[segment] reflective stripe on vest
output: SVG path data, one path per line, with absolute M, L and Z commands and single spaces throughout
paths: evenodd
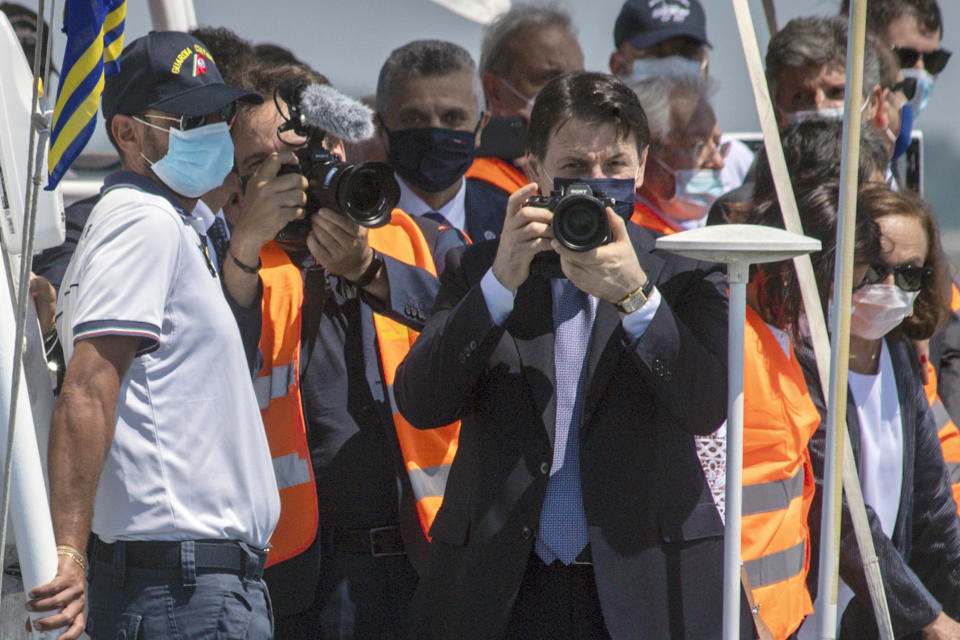
M 938 383 L 935 370 L 932 363 L 927 361 L 927 373 L 928 381 L 924 388 L 933 416 L 938 431 L 938 435 L 944 460 L 952 487 L 952 493 L 955 501 L 960 506 L 960 431 L 950 417 L 938 394 Z M 953 285 L 954 298 L 955 302 L 958 296 L 956 285 Z
M 295 453 L 291 453 L 286 455 L 273 458 L 273 465 L 279 490 L 282 490 L 299 484 L 311 482 L 310 464 L 309 460 L 304 459 Z
M 299 382 L 301 312 L 303 301 L 303 281 L 299 268 L 292 264 L 285 252 L 272 242 L 262 247 L 260 276 L 263 286 L 262 314 L 263 318 L 259 348 L 264 360 L 263 367 L 254 385 L 270 449 L 281 502 L 280 518 L 270 541 L 271 546 L 265 565 L 270 566 L 296 556 L 308 548 L 316 537 L 318 512 L 316 490 L 302 410 Z
M 427 535 L 441 503 L 450 466 L 456 453 L 460 426 L 459 422 L 435 429 L 419 430 L 410 425 L 397 410 L 393 389 L 396 370 L 418 336 L 417 332 L 385 316 L 374 313 L 374 320 L 383 373 L 392 410 L 398 440 L 406 469 L 416 501 L 418 514 L 423 532 Z M 368 239 L 370 246 L 382 253 L 405 263 L 417 266 L 436 276 L 436 269 L 427 241 L 412 218 L 400 210 L 393 210 L 391 224 L 369 230 Z
M 512 194 L 530 182 L 523 173 L 511 164 L 503 160 L 495 158 L 476 158 L 465 174 L 466 179 L 478 179 L 489 183 L 503 190 L 508 194 Z
M 806 541 L 802 541 L 792 547 L 782 551 L 772 553 L 744 563 L 751 586 L 754 590 L 786 580 L 803 572 L 806 564 Z M 768 616 L 763 616 L 765 623 Z
M 756 484 L 743 484 L 742 512 L 744 516 L 787 509 L 792 500 L 803 495 L 804 481 L 803 469 L 801 467 L 792 477 L 781 480 L 773 480 L 768 482 Z
M 286 396 L 290 386 L 296 382 L 297 373 L 292 363 L 286 365 L 274 366 L 270 373 L 256 378 L 253 383 L 255 393 L 260 409 L 268 408 L 272 400 Z
M 820 416 L 809 396 L 803 374 L 788 341 L 785 348 L 756 312 L 748 306 L 746 315 L 744 372 L 743 503 L 741 554 L 760 617 L 776 638 L 786 638 L 798 628 L 806 616 L 814 611 L 805 582 L 809 559 L 809 533 L 807 517 L 815 489 L 807 444 L 820 423 Z

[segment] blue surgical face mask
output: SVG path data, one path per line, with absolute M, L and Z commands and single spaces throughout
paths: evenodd
M 408 183 L 430 193 L 441 192 L 456 183 L 466 172 L 474 160 L 476 135 L 479 128 L 479 122 L 473 132 L 433 127 L 396 130 L 389 130 L 384 126 L 388 136 L 388 160 L 393 169 Z
M 169 133 L 168 151 L 160 160 L 152 161 L 141 153 L 141 157 L 149 163 L 155 175 L 168 187 L 177 194 L 190 198 L 197 198 L 220 186 L 234 165 L 234 148 L 230 134 L 229 126 L 222 121 L 183 131 L 176 128 L 164 129 L 138 118 L 133 118 L 143 124 Z
M 913 105 L 908 102 L 903 105 L 901 109 L 901 121 L 899 133 L 894 142 L 894 149 L 892 159 L 893 162 L 905 154 L 911 142 L 911 135 L 914 116 Z M 888 135 L 892 135 L 888 130 Z
M 675 198 L 681 198 L 693 202 L 701 203 L 708 207 L 725 192 L 720 176 L 720 172 L 710 169 L 675 170 Z
M 935 77 L 924 69 L 902 69 L 903 78 L 915 78 L 917 83 L 916 90 L 914 95 L 910 102 L 912 106 L 914 118 L 919 116 L 919 115 L 927 105 L 935 83 Z
M 604 178 L 553 178 L 553 190 L 560 190 L 576 183 L 589 185 L 595 195 L 602 193 L 605 197 L 613 199 L 616 203 L 612 207 L 617 214 L 627 222 L 632 216 L 635 204 L 635 189 L 636 179 Z
M 703 75 L 703 63 L 698 60 L 693 60 L 677 55 L 661 58 L 639 58 L 634 60 L 630 72 L 622 76 L 622 80 L 638 82 L 652 77 L 667 76 Z

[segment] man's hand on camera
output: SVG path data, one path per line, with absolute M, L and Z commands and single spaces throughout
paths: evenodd
M 243 196 L 242 214 L 231 235 L 230 251 L 237 259 L 246 264 L 256 264 L 261 247 L 272 239 L 289 222 L 303 217 L 308 182 L 301 174 L 293 173 L 277 176 L 282 165 L 298 165 L 296 157 L 291 151 L 272 152 L 250 178 Z
M 323 268 L 331 274 L 338 275 L 350 281 L 358 281 L 374 259 L 374 253 L 367 240 L 368 232 L 367 228 L 360 226 L 347 216 L 326 208 L 322 208 L 311 217 L 311 231 L 307 238 L 307 245 L 312 255 Z
M 526 201 L 537 193 L 537 184 L 528 184 L 512 194 L 508 200 L 504 224 L 497 252 L 492 268 L 495 277 L 505 288 L 514 293 L 529 275 L 531 261 L 537 253 L 551 250 L 551 242 L 553 235 L 551 224 L 553 213 L 547 209 L 522 206 Z
M 608 206 L 607 215 L 613 239 L 608 243 L 588 251 L 578 252 L 567 249 L 554 240 L 552 246 L 560 256 L 561 267 L 567 278 L 583 291 L 600 299 L 615 303 L 620 301 L 646 284 L 647 277 L 639 263 L 633 246 L 629 238 L 624 220 Z

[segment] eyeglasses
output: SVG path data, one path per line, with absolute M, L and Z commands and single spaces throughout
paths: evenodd
M 949 50 L 941 49 L 922 53 L 914 49 L 905 47 L 893 47 L 893 51 L 899 58 L 901 68 L 913 68 L 922 56 L 925 70 L 934 75 L 939 74 L 945 67 L 952 54 Z
M 906 264 L 893 266 L 880 262 L 869 265 L 863 279 L 858 287 L 869 284 L 878 284 L 885 280 L 890 273 L 894 273 L 894 283 L 904 291 L 919 291 L 926 280 L 933 274 L 933 268 Z
M 227 123 L 228 127 L 232 125 L 237 113 L 237 107 L 235 101 L 216 111 L 208 114 L 196 116 L 181 116 L 175 117 L 152 114 L 141 114 L 145 117 L 168 120 L 178 123 L 178 127 L 181 131 L 185 131 L 197 128 L 204 125 L 219 122 L 223 122 Z
M 914 95 L 916 94 L 917 84 L 917 78 L 905 78 L 891 87 L 891 92 L 901 92 L 908 101 L 913 99 Z

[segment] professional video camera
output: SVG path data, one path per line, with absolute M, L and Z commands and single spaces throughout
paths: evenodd
M 606 207 L 614 207 L 615 201 L 600 192 L 595 193 L 587 183 L 572 183 L 564 188 L 552 191 L 549 196 L 533 196 L 527 202 L 527 206 L 547 208 L 554 213 L 552 225 L 554 236 L 560 244 L 574 251 L 587 251 L 607 243 L 613 238 L 607 218 Z
M 300 173 L 309 181 L 306 210 L 308 217 L 290 222 L 276 236 L 277 242 L 302 249 L 310 230 L 309 214 L 323 207 L 333 209 L 353 219 L 357 224 L 367 227 L 380 227 L 390 222 L 392 210 L 400 199 L 400 190 L 390 166 L 380 162 L 353 164 L 342 161 L 322 146 L 328 133 L 352 142 L 370 138 L 373 132 L 371 113 L 367 107 L 348 98 L 327 85 L 311 85 L 284 82 L 276 90 L 274 100 L 281 114 L 282 110 L 277 102 L 277 96 L 287 104 L 285 122 L 278 129 L 278 136 L 285 142 L 283 134 L 290 131 L 306 141 L 295 150 L 300 166 L 283 165 L 279 174 Z

